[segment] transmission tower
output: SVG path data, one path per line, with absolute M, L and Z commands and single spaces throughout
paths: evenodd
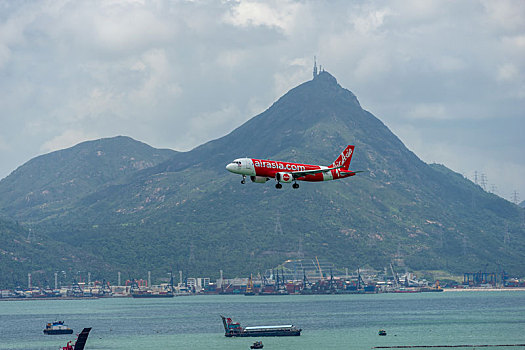
M 297 257 L 300 259 L 304 258 L 303 245 L 303 238 L 301 237 L 299 237 L 299 242 L 298 246 Z
M 464 256 L 467 255 L 468 249 L 467 239 L 464 235 L 462 238 L 462 252 Z
M 481 176 L 480 184 L 484 191 L 485 190 L 486 192 L 486 188 L 487 180 L 486 174 L 482 173 Z
M 517 205 L 518 205 L 519 201 L 519 193 L 515 190 L 514 189 L 512 196 L 512 202 Z
M 275 232 L 276 236 L 278 236 L 282 237 L 284 234 L 281 225 L 280 220 L 280 216 L 278 212 L 275 227 Z
M 503 244 L 504 242 L 505 247 L 508 247 L 510 243 L 510 235 L 508 227 L 508 224 L 505 224 L 504 240 Z
M 444 246 L 444 233 L 442 228 L 440 228 L 439 231 L 439 242 L 438 240 L 439 248 L 441 248 L 441 250 Z
M 188 263 L 190 266 L 194 266 L 196 261 L 194 251 L 194 246 L 191 242 L 189 252 Z

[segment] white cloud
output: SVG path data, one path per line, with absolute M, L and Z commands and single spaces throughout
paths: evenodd
M 447 114 L 446 109 L 444 105 L 439 103 L 427 103 L 425 104 L 417 104 L 411 108 L 408 112 L 408 116 L 413 119 L 449 119 L 453 117 L 451 115 Z
M 147 76 L 142 85 L 137 87 L 130 95 L 131 100 L 139 99 L 142 103 L 149 104 L 153 104 L 158 102 L 158 98 L 167 95 L 168 98 L 173 98 L 181 92 L 181 88 L 177 84 L 172 82 L 172 75 L 168 57 L 165 51 L 161 49 L 156 49 L 145 52 L 141 57 L 141 60 L 134 63 L 131 69 L 135 69 L 139 66 L 141 72 L 147 72 Z
M 231 125 L 235 125 L 241 122 L 241 116 L 238 107 L 234 105 L 223 105 L 221 109 L 203 113 L 192 117 L 186 124 L 189 129 L 197 131 L 192 135 L 187 133 L 182 141 L 188 149 L 189 147 L 199 141 L 194 136 L 200 134 L 212 135 L 209 139 L 214 139 L 222 136 L 230 131 Z
M 0 136 L 0 152 L 5 152 L 9 151 L 9 147 L 7 143 L 4 139 L 4 138 Z
M 379 9 L 372 9 L 368 11 L 366 9 L 364 14 L 362 13 L 355 14 L 351 16 L 350 21 L 352 23 L 357 34 L 366 35 L 374 34 L 381 30 L 385 21 L 385 17 L 392 14 L 392 11 L 388 8 L 381 8 Z
M 47 153 L 53 151 L 71 147 L 79 143 L 89 139 L 94 139 L 99 136 L 86 134 L 84 131 L 78 130 L 65 130 L 59 135 L 45 142 L 41 147 L 41 151 Z
M 512 81 L 519 77 L 519 71 L 517 67 L 515 65 L 511 64 L 504 64 L 498 67 L 497 77 L 499 81 Z
M 493 25 L 502 29 L 513 32 L 518 31 L 524 32 L 525 28 L 525 2 L 518 0 L 501 0 L 497 1 L 483 0 L 482 2 L 489 20 L 491 21 Z
M 256 26 L 264 26 L 272 28 L 277 28 L 286 33 L 290 32 L 295 22 L 295 16 L 301 3 L 290 1 L 278 1 L 270 3 L 240 0 L 236 5 L 232 7 L 229 13 L 224 16 L 225 21 L 234 25 L 243 27 Z

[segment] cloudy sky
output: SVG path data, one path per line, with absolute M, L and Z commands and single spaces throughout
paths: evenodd
M 118 135 L 127 135 L 156 147 L 184 151 L 224 135 L 265 109 L 288 90 L 311 78 L 314 54 L 320 64 L 358 97 L 362 106 L 380 119 L 413 151 L 424 161 L 441 163 L 471 179 L 485 177 L 488 190 L 510 200 L 516 190 L 521 201 L 525 198 L 525 0 L 451 1 L 388 0 L 380 1 L 161 1 L 67 1 L 0 1 L 0 179 L 31 158 L 87 140 Z

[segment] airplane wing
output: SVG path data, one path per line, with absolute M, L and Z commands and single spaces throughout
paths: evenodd
M 324 173 L 328 172 L 332 170 L 339 169 L 343 167 L 343 165 L 336 167 L 330 167 L 318 169 L 311 170 L 297 171 L 291 172 L 291 174 L 294 179 L 308 175 L 311 175 L 319 173 Z

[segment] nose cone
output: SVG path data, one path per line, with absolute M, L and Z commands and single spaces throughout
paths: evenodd
M 226 169 L 231 172 L 235 172 L 235 170 L 237 167 L 237 165 L 232 163 L 228 163 L 230 164 L 226 165 Z

